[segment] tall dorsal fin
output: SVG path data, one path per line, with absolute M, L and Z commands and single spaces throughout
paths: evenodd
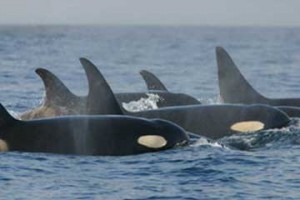
M 239 70 L 227 52 L 221 47 L 216 47 L 216 53 L 218 69 L 218 74 L 220 94 L 222 98 L 225 103 L 264 103 L 267 101 L 265 97 L 258 93 L 249 83 L 244 77 Z
M 60 79 L 51 72 L 50 71 L 43 68 L 39 68 L 34 71 L 41 77 L 41 78 L 44 84 L 46 95 L 44 100 L 44 104 L 52 104 L 61 106 L 70 105 L 70 103 L 76 101 L 79 97 L 73 94 L 65 85 Z
M 140 73 L 146 83 L 148 90 L 155 90 L 168 91 L 164 84 L 159 80 L 159 78 L 152 73 L 146 70 L 142 70 L 141 72 L 140 70 Z
M 90 114 L 112 114 L 121 115 L 123 114 L 122 110 L 115 97 L 109 85 L 101 73 L 97 68 L 92 62 L 85 58 L 80 58 L 80 61 L 86 73 L 88 80 L 89 87 L 89 91 L 87 99 L 87 113 Z

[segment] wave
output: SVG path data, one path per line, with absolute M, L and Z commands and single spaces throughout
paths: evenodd
M 227 146 L 241 150 L 251 150 L 264 148 L 269 149 L 274 149 L 282 147 L 292 146 L 296 145 L 300 145 L 300 119 L 296 118 L 293 118 L 289 126 L 279 129 L 272 129 L 256 132 L 255 133 L 237 134 L 227 137 L 223 138 L 217 141 Z

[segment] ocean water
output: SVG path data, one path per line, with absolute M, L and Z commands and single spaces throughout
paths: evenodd
M 87 95 L 87 83 L 83 69 L 78 61 L 78 57 L 87 57 L 95 63 L 106 77 L 114 92 L 128 92 L 145 91 L 146 87 L 138 71 L 146 69 L 158 76 L 170 91 L 186 93 L 196 97 L 206 104 L 219 103 L 215 46 L 222 46 L 228 51 L 244 75 L 257 90 L 268 97 L 300 97 L 300 28 L 228 27 L 209 27 L 111 26 L 0 26 L 0 102 L 16 115 L 37 106 L 41 102 L 44 92 L 42 82 L 33 70 L 40 67 L 49 69 L 62 79 L 73 92 L 79 95 Z M 218 199 L 300 199 L 300 193 L 300 119 L 293 119 L 291 125 L 285 128 L 231 136 L 212 143 L 202 139 L 187 147 L 170 150 L 163 152 L 121 157 L 77 156 L 38 153 L 8 152 L 0 154 L 0 199 Z

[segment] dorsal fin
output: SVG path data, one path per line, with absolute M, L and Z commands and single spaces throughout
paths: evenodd
M 51 72 L 50 71 L 43 68 L 39 68 L 34 71 L 41 77 L 41 78 L 44 84 L 45 90 L 46 95 L 44 100 L 44 104 L 48 105 L 51 104 L 63 106 L 66 105 L 70 105 L 70 101 L 71 102 L 75 101 L 78 97 L 71 92 L 60 79 Z
M 146 70 L 142 70 L 141 72 L 140 70 L 140 73 L 146 83 L 148 90 L 155 90 L 168 91 L 164 84 L 159 80 L 159 78 L 152 73 Z
M 0 129 L 2 130 L 9 126 L 10 125 L 12 125 L 12 123 L 19 121 L 13 117 L 0 102 Z
M 123 114 L 122 110 L 113 93 L 109 85 L 101 73 L 94 64 L 87 59 L 85 58 L 80 58 L 80 61 L 86 73 L 88 80 L 89 87 L 89 91 L 87 99 L 87 113 L 90 114 L 112 114 L 121 115 Z
M 266 103 L 266 98 L 260 94 L 254 89 L 244 77 L 239 70 L 227 52 L 221 47 L 216 47 L 216 53 L 218 69 L 218 74 L 220 94 L 225 104 L 226 103 Z

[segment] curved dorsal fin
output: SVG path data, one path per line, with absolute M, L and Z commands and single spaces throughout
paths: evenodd
M 123 114 L 122 110 L 115 97 L 109 85 L 101 73 L 94 64 L 87 59 L 85 58 L 80 58 L 80 61 L 86 73 L 88 80 L 89 88 L 89 92 L 87 98 L 87 113 L 90 114 L 112 114 L 121 115 Z
M 66 105 L 70 105 L 70 101 L 71 102 L 75 101 L 79 97 L 73 94 L 65 85 L 60 79 L 51 72 L 50 71 L 43 68 L 39 68 L 34 71 L 40 76 L 44 84 L 45 90 L 46 95 L 44 100 L 44 104 L 51 104 L 63 106 Z
M 152 73 L 146 70 L 142 70 L 141 72 L 140 70 L 140 73 L 146 83 L 148 90 L 155 90 L 168 91 L 164 84 L 159 80 L 159 78 Z
M 258 93 L 249 83 L 244 77 L 239 70 L 227 52 L 221 47 L 216 47 L 216 53 L 218 69 L 218 74 L 220 94 L 225 104 L 226 103 L 264 103 L 267 101 L 265 97 Z

